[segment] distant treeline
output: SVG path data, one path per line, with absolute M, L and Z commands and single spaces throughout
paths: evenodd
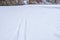
M 0 6 L 7 6 L 18 5 L 29 4 L 43 4 L 41 3 L 46 4 L 60 4 L 60 0 L 0 0 Z
M 23 5 L 22 0 L 0 0 L 0 6 L 6 6 L 17 5 L 22 5 L 22 3 Z

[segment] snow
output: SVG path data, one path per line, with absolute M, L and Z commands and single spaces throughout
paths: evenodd
M 56 6 L 50 5 L 51 6 L 47 5 L 49 6 L 43 5 L 24 5 L 22 6 L 10 6 L 0 7 L 0 40 L 60 40 L 60 7 L 55 5 Z

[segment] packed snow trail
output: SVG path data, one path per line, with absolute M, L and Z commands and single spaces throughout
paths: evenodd
M 22 6 L 10 6 L 0 7 L 0 40 L 60 40 L 60 7 L 59 6 L 55 6 L 49 5 L 51 6 L 47 5 L 49 6 L 44 5 L 46 6 L 42 5 L 24 5 Z

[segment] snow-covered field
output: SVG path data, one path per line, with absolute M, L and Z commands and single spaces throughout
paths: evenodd
M 41 6 L 37 5 L 25 5 L 23 6 L 14 6 L 13 7 L 11 6 L 6 7 L 8 6 L 5 7 L 3 6 L 4 7 L 0 7 L 0 40 L 60 40 L 60 7 L 58 6 L 54 6 L 50 5 L 52 6 L 47 5 L 49 6 L 44 5 L 46 6 L 40 5 Z

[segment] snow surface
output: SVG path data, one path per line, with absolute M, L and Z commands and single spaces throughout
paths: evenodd
M 60 40 L 60 7 L 56 6 L 43 6 L 39 5 L 41 6 L 37 5 L 26 5 L 22 6 L 9 6 L 3 7 L 5 6 L 1 7 L 0 8 L 0 40 Z

